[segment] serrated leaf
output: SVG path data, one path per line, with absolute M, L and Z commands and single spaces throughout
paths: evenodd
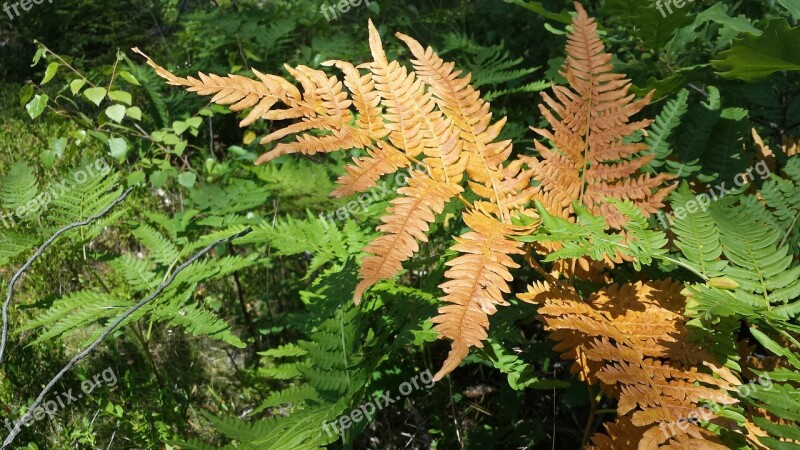
M 107 93 L 105 88 L 98 87 L 94 87 L 85 90 L 83 94 L 86 98 L 96 105 L 99 106 L 105 97 Z
M 111 138 L 107 140 L 110 151 L 111 156 L 118 160 L 122 160 L 126 157 L 128 148 L 127 142 L 122 138 Z
M 108 97 L 113 100 L 124 104 L 131 105 L 132 101 L 132 97 L 130 93 L 123 91 L 116 90 L 108 92 Z
M 85 84 L 87 82 L 83 79 L 76 79 L 72 81 L 69 84 L 71 92 L 73 95 L 77 95 Z
M 105 114 L 112 120 L 117 123 L 121 123 L 124 118 L 126 113 L 126 109 L 124 105 L 116 104 L 111 106 L 110 106 L 105 110 Z
M 40 95 L 38 93 L 25 107 L 31 119 L 35 119 L 41 115 L 44 111 L 47 105 L 49 100 L 49 96 L 45 94 Z
M 135 120 L 141 120 L 142 116 L 142 112 L 140 108 L 133 106 L 135 107 L 130 107 L 126 109 L 126 115 L 131 118 Z

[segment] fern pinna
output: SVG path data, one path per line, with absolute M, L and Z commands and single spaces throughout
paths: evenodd
M 650 102 L 650 94 L 636 101 L 625 75 L 615 74 L 594 22 L 577 2 L 561 74 L 570 85 L 554 87 L 539 108 L 550 127 L 533 129 L 546 141 L 534 143 L 539 156 L 514 155 L 510 141 L 498 140 L 506 119 L 494 120 L 489 106 L 463 73 L 409 36 L 396 34 L 411 50 L 413 71 L 386 56 L 378 32 L 370 21 L 368 36 L 373 60 L 357 66 L 345 61 L 329 61 L 322 64 L 342 71 L 343 79 L 306 66 L 286 67 L 303 90 L 281 77 L 254 71 L 258 81 L 237 75 L 178 77 L 147 58 L 148 63 L 170 84 L 187 88 L 235 111 L 249 111 L 240 124 L 244 127 L 259 119 L 293 121 L 260 140 L 275 146 L 256 161 L 260 164 L 291 153 L 313 154 L 355 149 L 362 150 L 340 179 L 333 196 L 354 195 L 373 187 L 382 176 L 408 169 L 408 184 L 400 189 L 377 229 L 382 233 L 366 247 L 354 296 L 356 304 L 375 282 L 395 276 L 427 240 L 429 228 L 450 201 L 463 203 L 462 219 L 468 230 L 450 248 L 457 255 L 446 263 L 443 303 L 433 321 L 439 336 L 452 340 L 451 352 L 434 379 L 441 379 L 459 365 L 471 348 L 484 346 L 490 318 L 511 292 L 512 270 L 520 266 L 512 257 L 521 254 L 544 280 L 534 283 L 520 299 L 540 305 L 540 318 L 551 331 L 564 357 L 577 360 L 573 368 L 588 384 L 600 384 L 608 397 L 618 400 L 618 420 L 606 426 L 607 434 L 590 436 L 594 448 L 682 448 L 700 443 L 706 448 L 719 448 L 717 435 L 693 422 L 679 433 L 664 433 L 661 428 L 683 422 L 706 400 L 729 406 L 738 402 L 730 393 L 740 381 L 709 352 L 690 342 L 685 315 L 686 298 L 680 284 L 671 280 L 616 284 L 607 268 L 630 261 L 636 269 L 665 254 L 665 234 L 648 229 L 647 217 L 661 208 L 672 187 L 664 185 L 675 176 L 643 171 L 656 156 L 640 134 L 653 121 L 632 119 Z M 586 293 L 579 289 L 590 281 L 607 283 L 605 288 Z M 719 423 L 718 413 L 709 418 Z M 588 444 L 591 427 L 583 441 Z

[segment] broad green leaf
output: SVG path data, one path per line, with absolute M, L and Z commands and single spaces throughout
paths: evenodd
M 138 82 L 138 81 L 130 72 L 126 71 L 121 71 L 119 75 L 122 78 L 129 83 L 138 86 L 142 85 Z
M 41 115 L 44 111 L 50 98 L 46 94 L 40 95 L 37 94 L 26 106 L 26 109 L 29 115 L 33 119 L 35 119 Z
M 131 118 L 137 120 L 141 120 L 142 116 L 142 112 L 140 108 L 138 107 L 130 107 L 126 109 L 126 115 Z
M 30 84 L 25 84 L 20 90 L 20 106 L 23 106 L 30 101 L 33 96 L 34 92 L 34 87 Z
M 146 176 L 144 172 L 140 171 L 134 171 L 129 174 L 127 178 L 127 184 L 130 186 L 136 185 L 140 183 L 146 179 Z
M 126 109 L 124 105 L 117 104 L 110 106 L 105 110 L 105 114 L 112 120 L 118 123 L 121 123 L 126 113 Z
M 132 101 L 132 97 L 130 93 L 123 91 L 116 90 L 108 92 L 108 97 L 113 100 L 130 105 L 131 105 Z
M 541 2 L 534 1 L 512 0 L 504 0 L 504 1 L 520 6 L 546 18 L 552 20 L 566 24 L 571 24 L 571 18 L 569 14 L 563 11 L 560 13 L 554 13 L 546 9 Z
M 86 81 L 83 79 L 76 79 L 72 81 L 69 84 L 71 92 L 73 95 L 77 95 L 83 87 L 85 85 Z
M 196 181 L 196 174 L 192 172 L 183 172 L 178 177 L 178 183 L 183 186 L 187 188 L 192 188 Z
M 57 139 L 51 140 L 49 147 L 47 149 L 43 150 L 40 156 L 42 161 L 46 168 L 51 168 L 57 158 L 60 158 L 66 148 L 68 142 L 67 139 L 62 137 Z
M 52 62 L 47 66 L 44 77 L 40 84 L 44 85 L 51 81 L 57 73 L 60 64 L 56 62 Z
M 165 171 L 156 171 L 151 174 L 150 179 L 151 184 L 156 188 L 161 187 L 165 184 L 168 178 L 168 173 Z
M 180 134 L 187 130 L 189 128 L 189 124 L 187 122 L 183 121 L 174 121 L 172 125 L 173 130 L 176 134 Z
M 797 0 L 778 0 L 778 3 L 788 10 L 789 12 L 795 20 L 800 20 L 800 3 L 797 2 Z
M 118 160 L 122 160 L 126 157 L 128 148 L 127 142 L 122 138 L 109 138 L 108 141 L 111 156 Z
M 713 64 L 722 77 L 730 79 L 739 79 L 752 82 L 765 78 L 776 72 L 787 71 L 800 71 L 800 27 L 791 28 L 785 18 L 777 18 L 769 21 L 763 35 L 757 36 L 748 33 L 743 38 L 734 40 L 732 47 L 719 55 L 721 59 L 713 60 Z
M 200 117 L 193 117 L 186 120 L 186 123 L 193 128 L 199 128 L 202 124 L 203 119 Z
M 107 92 L 105 88 L 95 87 L 84 90 L 83 95 L 96 105 L 99 106 L 105 97 Z

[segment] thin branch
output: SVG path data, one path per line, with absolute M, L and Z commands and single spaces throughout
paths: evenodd
M 4 441 L 0 450 L 6 449 L 14 440 L 21 430 L 22 424 L 28 421 L 42 402 L 44 398 L 58 381 L 78 362 L 86 357 L 98 346 L 124 321 L 138 310 L 157 297 L 169 286 L 173 283 L 177 276 L 187 267 L 206 254 L 219 244 L 225 244 L 252 232 L 252 228 L 248 227 L 247 229 L 226 238 L 215 241 L 197 253 L 177 268 L 169 279 L 163 282 L 152 294 L 129 309 L 118 318 L 90 345 L 70 360 L 67 364 L 45 387 L 21 419 L 16 424 Z
M 50 237 L 24 265 L 13 276 L 9 286 L 9 291 L 2 309 L 2 335 L 0 338 L 0 364 L 2 361 L 7 341 L 8 325 L 8 310 L 14 291 L 15 284 L 19 279 L 53 242 L 59 237 L 70 230 L 87 225 L 99 218 L 105 215 L 118 204 L 126 199 L 133 189 L 133 187 L 129 187 L 121 196 L 116 199 L 100 212 L 82 221 L 73 223 L 62 228 Z

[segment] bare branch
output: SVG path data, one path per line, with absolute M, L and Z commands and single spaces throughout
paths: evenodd
M 0 338 L 0 363 L 2 363 L 4 353 L 7 341 L 8 325 L 8 310 L 13 296 L 15 284 L 19 279 L 53 242 L 59 237 L 70 230 L 87 225 L 99 218 L 103 217 L 113 208 L 118 204 L 125 200 L 133 189 L 133 187 L 129 187 L 126 191 L 101 211 L 94 215 L 84 220 L 70 224 L 60 229 L 48 239 L 45 243 L 41 245 L 37 251 L 14 275 L 11 280 L 7 297 L 3 305 L 2 312 L 2 334 Z
M 163 282 L 152 294 L 129 309 L 113 322 L 95 341 L 74 357 L 67 364 L 44 388 L 23 417 L 17 421 L 13 429 L 4 441 L 0 450 L 6 449 L 14 440 L 21 430 L 22 425 L 33 416 L 35 411 L 41 404 L 44 398 L 58 381 L 78 362 L 87 356 L 98 346 L 124 321 L 134 313 L 161 294 L 176 278 L 184 269 L 203 256 L 218 244 L 225 244 L 248 234 L 252 232 L 252 228 L 248 228 L 234 235 L 215 241 L 197 253 L 177 268 L 169 278 Z

